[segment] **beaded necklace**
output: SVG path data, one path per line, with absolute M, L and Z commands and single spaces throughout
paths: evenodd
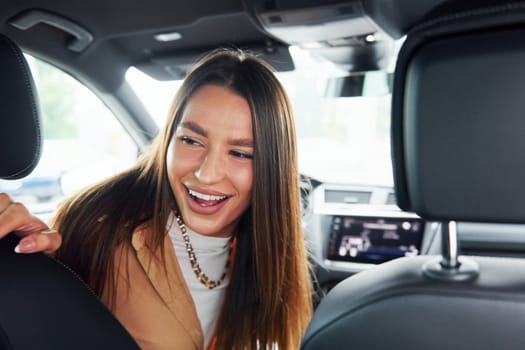
M 176 215 L 176 219 L 182 234 L 183 239 L 185 244 L 191 266 L 198 280 L 207 288 L 211 290 L 219 286 L 226 276 L 228 271 L 231 255 L 232 249 L 231 240 L 230 238 L 229 246 L 228 259 L 225 266 L 225 271 L 221 276 L 219 280 L 213 280 L 209 279 L 207 275 L 203 272 L 198 262 L 188 234 L 184 223 L 180 214 L 178 212 Z

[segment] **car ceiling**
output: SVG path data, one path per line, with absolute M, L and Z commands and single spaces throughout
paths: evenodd
M 115 114 L 142 150 L 158 132 L 158 127 L 125 80 L 126 71 L 133 66 L 159 80 L 181 79 L 198 57 L 211 49 L 221 46 L 231 46 L 251 50 L 265 59 L 278 71 L 287 71 L 295 68 L 288 47 L 295 44 L 329 60 L 349 73 L 384 69 L 392 56 L 393 40 L 402 37 L 414 24 L 446 0 L 197 0 L 2 0 L 0 4 L 0 32 L 14 40 L 23 50 L 64 70 L 92 89 Z M 155 39 L 154 35 L 174 32 L 181 35 L 180 40 L 161 42 Z M 91 37 L 91 41 L 77 41 L 75 37 Z M 373 33 L 376 40 L 369 42 L 364 38 Z M 73 29 L 82 33 L 71 34 Z
M 288 70 L 294 68 L 286 48 L 290 44 L 297 44 L 296 39 L 276 36 L 263 22 L 265 13 L 275 16 L 283 14 L 296 20 L 289 26 L 320 24 L 319 29 L 329 22 L 340 20 L 330 13 L 336 13 L 348 17 L 350 6 L 356 10 L 352 17 L 364 19 L 372 30 L 385 33 L 385 38 L 399 38 L 419 18 L 444 1 L 440 0 L 364 0 L 360 1 L 308 0 L 102 0 L 81 1 L 60 0 L 15 0 L 0 2 L 0 31 L 13 39 L 27 51 L 59 66 L 80 78 L 84 78 L 101 90 L 111 92 L 119 86 L 128 67 L 133 64 L 156 78 L 165 79 L 180 78 L 191 63 L 198 55 L 214 47 L 227 45 L 248 48 L 267 56 L 278 70 Z M 350 64 L 348 71 L 360 69 L 351 65 L 351 60 L 376 61 L 381 54 L 364 46 L 362 42 L 351 39 L 361 36 L 363 28 L 357 29 L 349 22 L 345 27 L 331 34 L 335 39 L 346 38 L 334 47 L 317 49 L 319 53 L 339 64 Z M 34 10 L 58 16 L 83 28 L 93 36 L 93 41 L 81 52 L 70 51 L 67 47 L 73 40 L 70 34 L 47 24 L 38 24 L 26 30 L 15 28 L 11 23 L 20 15 Z M 154 34 L 176 32 L 183 36 L 180 40 L 165 42 L 155 41 Z M 323 18 L 312 18 L 313 10 L 327 8 L 331 11 Z M 305 15 L 295 16 L 296 11 L 307 11 Z M 277 23 L 282 27 L 286 27 L 288 23 Z

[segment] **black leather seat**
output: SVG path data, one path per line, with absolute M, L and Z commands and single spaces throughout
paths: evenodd
M 462 2 L 454 1 L 440 9 L 409 31 L 398 58 L 394 80 L 392 122 L 394 177 L 398 204 L 402 209 L 415 212 L 425 219 L 442 222 L 443 256 L 425 256 L 398 259 L 375 267 L 346 279 L 328 293 L 317 308 L 300 349 L 477 349 L 525 349 L 525 259 L 458 256 L 456 221 L 502 223 L 525 223 L 525 47 L 525 6 L 520 2 L 488 1 L 478 2 L 475 8 L 460 8 Z
M 123 327 L 85 284 L 67 267 L 43 254 L 20 255 L 13 252 L 19 238 L 11 234 L 0 241 L 0 349 L 28 350 L 33 349 L 139 349 L 135 342 Z M 37 164 L 40 156 L 41 139 L 39 107 L 30 71 L 20 49 L 9 39 L 0 35 L 0 148 L 0 179 L 16 179 L 28 175 Z

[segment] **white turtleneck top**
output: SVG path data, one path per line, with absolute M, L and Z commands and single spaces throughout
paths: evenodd
M 220 286 L 210 290 L 197 278 L 191 266 L 181 230 L 174 217 L 168 221 L 168 229 L 169 235 L 173 243 L 178 262 L 186 283 L 192 296 L 201 325 L 204 337 L 205 347 L 207 347 L 214 334 L 215 325 L 226 289 L 229 282 L 229 276 L 225 277 Z M 203 272 L 212 280 L 219 280 L 222 275 L 226 270 L 226 265 L 229 256 L 230 238 L 212 237 L 199 234 L 193 231 L 186 226 L 186 230 L 198 262 Z

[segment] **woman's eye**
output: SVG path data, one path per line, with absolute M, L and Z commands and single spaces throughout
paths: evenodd
M 191 145 L 194 145 L 197 146 L 201 144 L 197 141 L 189 137 L 185 136 L 181 136 L 180 139 L 182 142 L 183 143 Z
M 253 155 L 251 154 L 238 151 L 231 151 L 230 154 L 236 157 L 243 159 L 253 159 Z

